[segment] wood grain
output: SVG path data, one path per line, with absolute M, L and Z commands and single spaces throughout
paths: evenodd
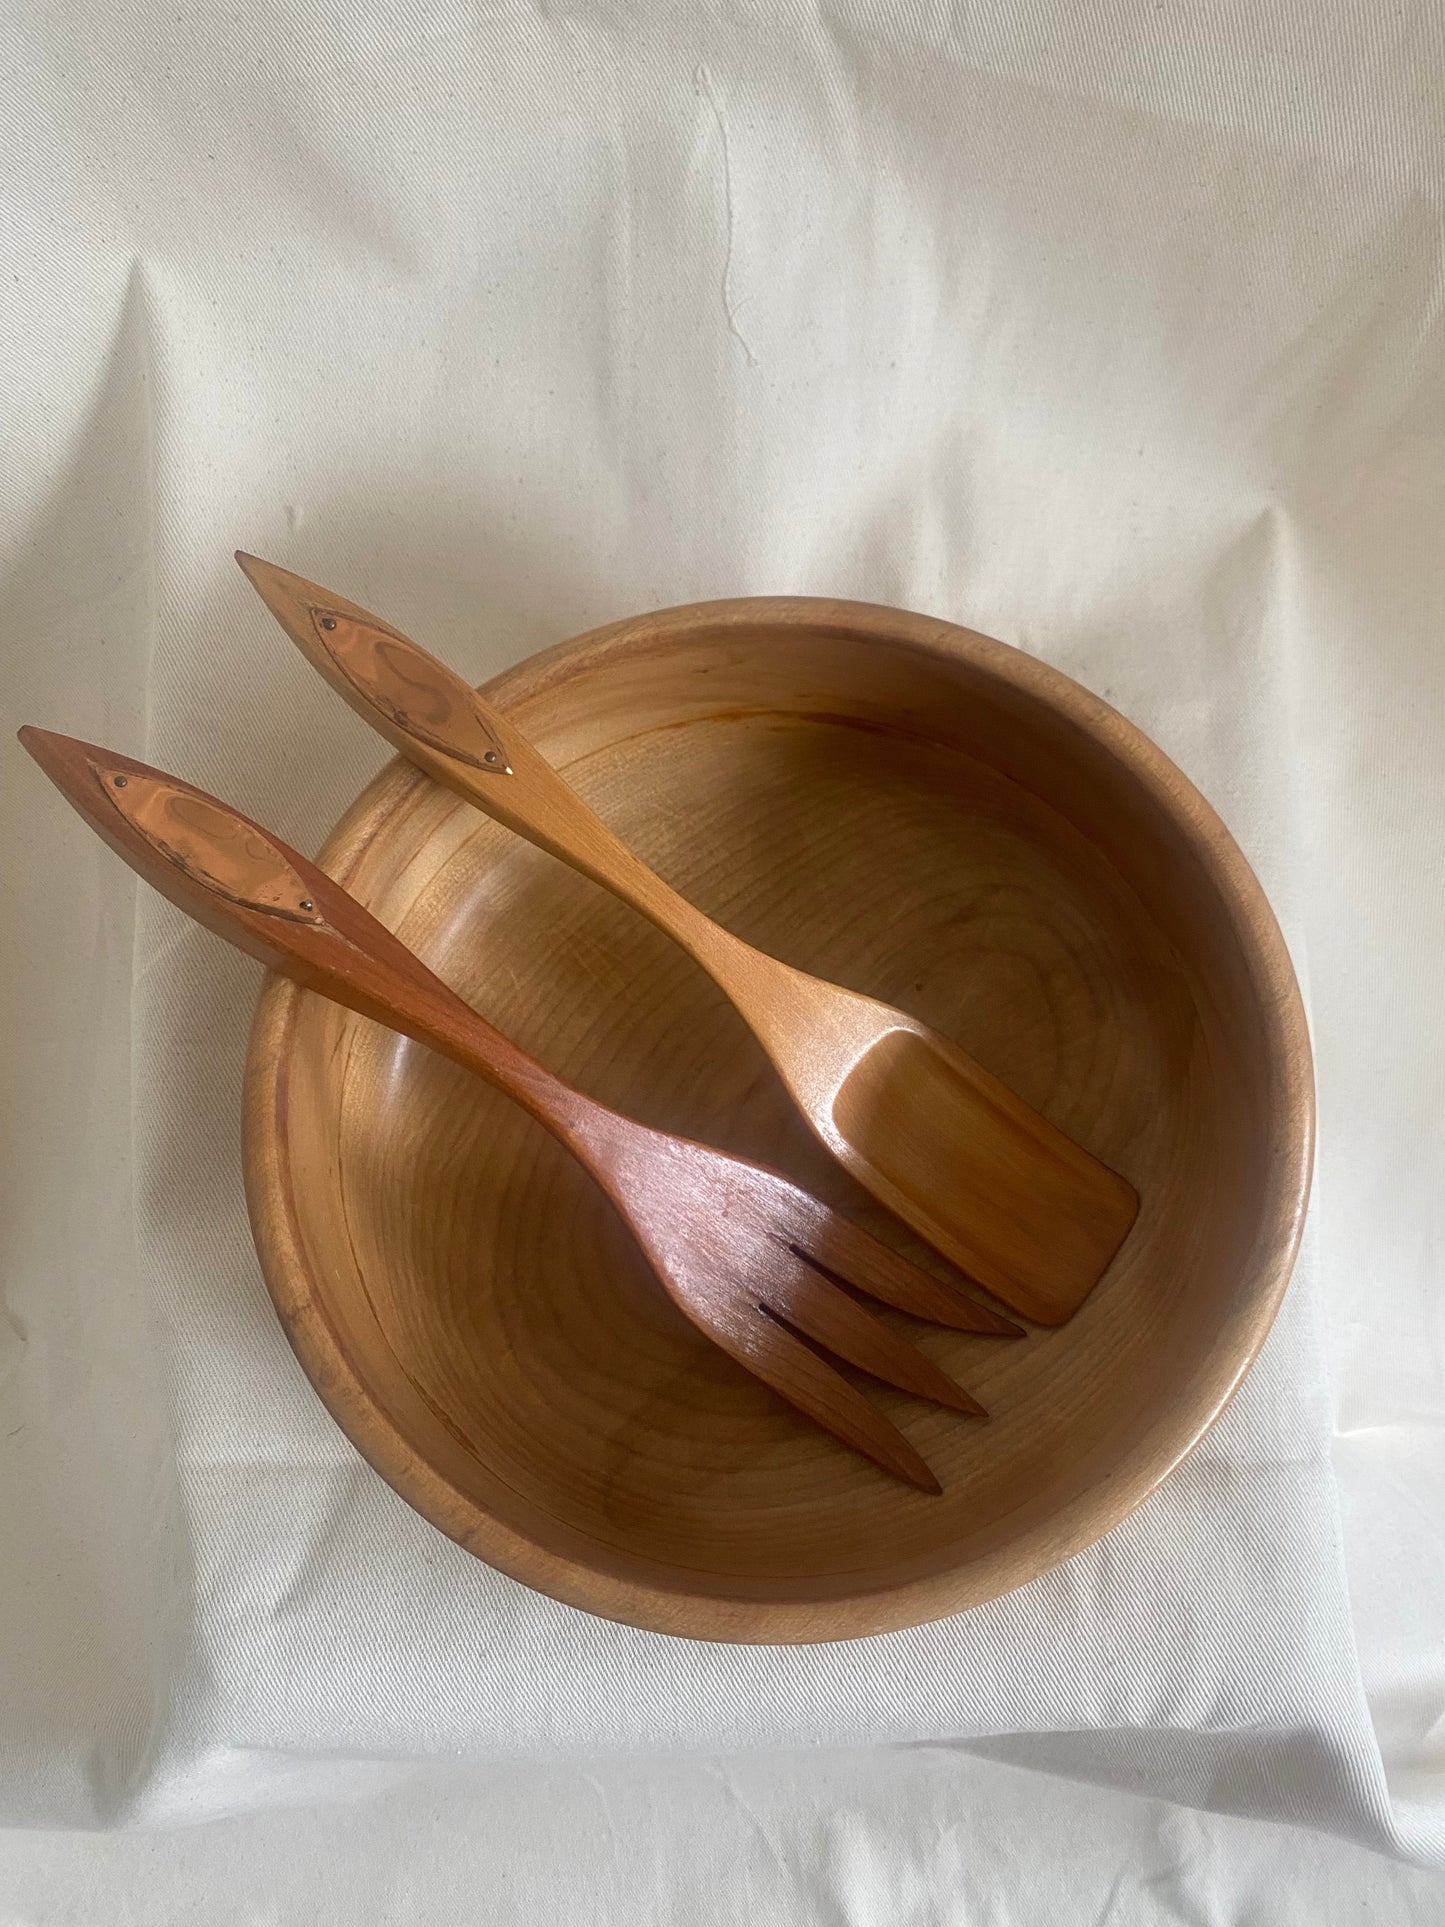
M 1046 666 L 949 624 L 861 605 L 787 599 L 704 605 L 637 619 L 564 645 L 501 676 L 486 694 L 661 874 L 746 940 L 918 1015 L 1133 1181 L 1145 1204 L 1123 1254 L 1072 1322 L 1012 1346 L 938 1330 L 918 1342 L 991 1410 L 983 1427 L 879 1393 L 945 1483 L 942 1499 L 914 1499 L 811 1435 L 669 1314 L 619 1219 L 543 1131 L 450 1066 L 282 982 L 263 991 L 251 1046 L 245 1124 L 248 1190 L 263 1268 L 295 1347 L 333 1412 L 379 1470 L 439 1527 L 503 1570 L 596 1613 L 695 1637 L 777 1641 L 839 1638 L 905 1626 L 997 1595 L 1098 1537 L 1144 1497 L 1210 1425 L 1261 1344 L 1289 1275 L 1307 1195 L 1314 1115 L 1306 1030 L 1286 951 L 1257 883 L 1218 820 L 1183 776 L 1125 720 Z M 647 924 L 404 765 L 391 765 L 345 817 L 323 862 L 467 998 L 599 1100 L 771 1164 L 900 1241 L 796 1117 L 757 1043 L 709 980 Z

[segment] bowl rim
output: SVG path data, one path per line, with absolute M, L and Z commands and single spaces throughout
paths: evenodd
M 1293 1269 L 1308 1204 L 1314 1152 L 1315 1100 L 1308 1022 L 1287 946 L 1263 889 L 1224 823 L 1185 774 L 1132 722 L 1061 670 L 1019 649 L 946 620 L 878 604 L 805 596 L 735 598 L 684 604 L 622 619 L 564 640 L 507 668 L 481 687 L 501 705 L 582 671 L 619 646 L 768 624 L 832 629 L 912 655 L 968 661 L 988 679 L 1056 710 L 1119 762 L 1186 837 L 1227 909 L 1264 1032 L 1268 1097 L 1279 1126 L 1272 1137 L 1258 1227 L 1240 1294 L 1241 1311 L 1223 1329 L 1172 1423 L 1130 1450 L 1114 1473 L 1017 1538 L 960 1566 L 885 1588 L 795 1600 L 729 1598 L 608 1572 L 547 1547 L 485 1511 L 427 1463 L 370 1396 L 331 1324 L 307 1258 L 285 1148 L 291 1034 L 305 993 L 286 978 L 268 974 L 260 990 L 247 1050 L 241 1144 L 247 1205 L 263 1276 L 290 1345 L 322 1401 L 358 1451 L 415 1511 L 491 1567 L 567 1605 L 643 1630 L 727 1643 L 818 1643 L 904 1630 L 988 1601 L 1031 1580 L 1095 1542 L 1135 1510 L 1197 1445 L 1231 1399 L 1264 1344 Z M 377 829 L 426 777 L 399 756 L 386 765 L 345 811 L 317 857 L 322 868 L 346 884 Z

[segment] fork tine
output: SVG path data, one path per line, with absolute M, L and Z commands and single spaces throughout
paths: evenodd
M 813 1339 L 840 1358 L 901 1389 L 972 1415 L 986 1416 L 985 1408 L 924 1354 L 817 1272 L 800 1268 L 796 1274 L 768 1290 L 763 1304 L 774 1316 L 782 1318 L 805 1338 Z
M 743 1366 L 844 1444 L 891 1474 L 933 1496 L 941 1495 L 943 1488 L 927 1464 L 892 1423 L 834 1369 L 784 1325 L 758 1305 L 750 1316 L 708 1326 L 710 1336 Z
M 809 1224 L 806 1244 L 793 1244 L 792 1249 L 819 1270 L 894 1307 L 924 1319 L 959 1330 L 1017 1338 L 1025 1336 L 1023 1329 L 1011 1320 L 938 1279 L 905 1258 L 842 1214 L 828 1209 Z

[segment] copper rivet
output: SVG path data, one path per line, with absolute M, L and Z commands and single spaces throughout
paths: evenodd
M 300 909 L 308 912 L 314 910 L 314 902 L 308 898 L 300 901 Z
M 122 788 L 127 786 L 128 779 L 124 776 L 118 775 L 113 778 L 114 786 Z
M 328 616 L 324 616 L 321 620 L 321 626 L 328 631 L 334 631 L 337 626 L 335 618 Z
M 496 764 L 500 759 L 498 753 L 494 750 L 487 750 L 484 759 L 487 763 Z

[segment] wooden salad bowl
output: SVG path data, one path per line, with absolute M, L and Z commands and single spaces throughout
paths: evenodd
M 573 1606 L 644 1628 L 719 1640 L 798 1643 L 898 1630 L 993 1598 L 1090 1544 L 1137 1506 L 1208 1430 L 1263 1343 L 1290 1274 L 1308 1196 L 1314 1097 L 1306 1022 L 1287 952 L 1260 886 L 1221 822 L 1181 772 L 1131 724 L 1058 671 L 983 636 L 919 614 L 820 599 L 776 597 L 693 605 L 627 620 L 548 650 L 497 677 L 484 692 L 656 870 L 717 921 L 779 959 L 904 1008 L 967 1050 L 1138 1190 L 1141 1214 L 1113 1265 L 1071 1321 L 1010 1344 L 896 1317 L 898 1328 L 982 1400 L 983 1424 L 869 1382 L 868 1391 L 936 1470 L 942 1497 L 906 1489 L 807 1424 L 682 1319 L 593 1181 L 515 1105 L 428 1051 L 279 977 L 264 984 L 249 1050 L 244 1126 L 248 1202 L 263 1271 L 291 1342 L 322 1398 L 362 1454 L 422 1515 L 490 1565 Z M 397 760 L 353 804 L 321 854 L 323 866 L 483 1014 L 580 1089 L 646 1122 L 776 1166 L 943 1276 L 947 1268 L 851 1182 L 802 1123 L 755 1040 L 699 967 L 634 911 Z

